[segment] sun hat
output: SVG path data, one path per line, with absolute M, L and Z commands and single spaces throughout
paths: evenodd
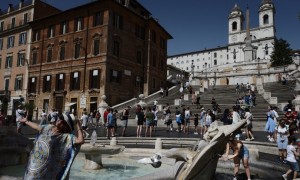
M 72 114 L 63 114 L 64 120 L 68 125 L 70 128 L 72 132 L 74 130 L 74 126 L 75 116 Z

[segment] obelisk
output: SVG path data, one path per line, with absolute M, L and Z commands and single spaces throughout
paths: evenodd
M 250 15 L 248 6 L 247 5 L 246 18 L 246 33 L 245 48 L 243 49 L 244 51 L 244 61 L 247 62 L 252 61 L 253 59 L 253 46 L 251 44 L 250 27 Z

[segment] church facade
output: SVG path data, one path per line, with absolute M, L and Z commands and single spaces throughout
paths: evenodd
M 273 51 L 273 44 L 275 40 L 275 35 L 276 31 L 275 26 L 275 10 L 274 3 L 270 0 L 263 0 L 260 5 L 258 11 L 259 26 L 253 28 L 247 27 L 250 29 L 244 28 L 245 19 L 243 12 L 240 7 L 236 4 L 228 15 L 228 44 L 225 46 L 191 52 L 170 56 L 168 57 L 167 64 L 188 72 L 204 72 L 221 71 L 227 67 L 231 67 L 235 64 L 247 61 L 251 61 L 259 59 L 270 62 L 270 56 Z M 247 30 L 249 33 L 252 47 L 254 47 L 252 59 L 245 57 L 245 51 L 247 36 Z

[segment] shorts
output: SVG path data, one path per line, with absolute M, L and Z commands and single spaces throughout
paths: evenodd
M 157 126 L 157 120 L 154 120 L 154 126 Z
M 144 123 L 144 121 L 142 120 L 138 120 L 137 123 L 137 125 L 143 125 Z
M 146 120 L 146 126 L 149 127 L 154 125 L 154 122 L 152 121 Z
M 198 124 L 198 121 L 194 121 L 194 126 L 198 126 L 199 122 Z
M 188 119 L 187 118 L 185 123 L 187 127 L 188 126 L 190 125 L 190 120 Z
M 122 127 L 127 127 L 128 123 L 128 119 L 126 120 L 122 120 Z
M 277 144 L 279 151 L 281 149 L 285 149 L 286 151 L 288 143 L 288 139 L 286 138 L 282 138 L 278 137 L 277 140 Z
M 21 128 L 23 125 L 23 123 L 19 121 L 17 121 L 16 124 L 17 124 L 17 128 Z
M 294 171 L 299 172 L 300 170 L 299 171 L 299 166 L 297 162 L 293 162 L 287 161 L 289 166 L 290 166 L 290 170 L 291 169 Z
M 172 124 L 172 120 L 170 119 L 166 122 L 166 126 L 167 124 L 168 126 Z
M 251 121 L 250 123 L 246 125 L 247 130 L 251 130 L 253 128 L 252 123 Z
M 249 151 L 244 145 L 243 147 L 240 151 L 238 155 L 238 158 L 243 159 L 248 159 L 249 157 Z
M 205 124 L 204 120 L 200 120 L 200 126 L 203 127 L 205 126 Z

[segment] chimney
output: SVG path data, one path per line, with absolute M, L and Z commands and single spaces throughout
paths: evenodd
M 24 0 L 20 0 L 19 7 L 20 10 L 22 8 L 24 4 Z
M 11 4 L 9 4 L 8 11 L 9 14 L 13 9 L 13 5 Z

